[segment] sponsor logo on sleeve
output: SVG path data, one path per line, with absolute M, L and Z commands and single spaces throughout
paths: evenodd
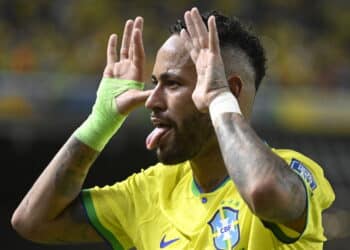
M 292 169 L 293 170 L 306 181 L 312 190 L 316 189 L 317 188 L 317 184 L 315 180 L 313 175 L 309 169 L 304 166 L 301 162 L 295 159 L 294 158 L 291 162 L 290 166 Z

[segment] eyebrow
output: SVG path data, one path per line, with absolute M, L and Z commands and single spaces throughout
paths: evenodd
M 165 80 L 169 79 L 170 78 L 175 78 L 182 82 L 186 81 L 185 80 L 185 79 L 175 74 L 167 72 L 165 72 L 160 75 L 159 79 L 164 81 Z M 154 75 L 152 75 L 151 78 L 152 78 L 152 82 L 158 83 L 158 78 Z

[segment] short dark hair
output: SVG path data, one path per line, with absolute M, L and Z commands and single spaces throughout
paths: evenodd
M 215 16 L 221 48 L 229 46 L 229 47 L 241 49 L 248 57 L 251 64 L 254 69 L 255 73 L 255 87 L 257 91 L 262 80 L 265 75 L 266 67 L 266 61 L 265 52 L 258 37 L 252 32 L 250 27 L 247 27 L 242 24 L 237 17 L 229 17 L 225 16 L 214 10 L 201 14 L 204 21 L 206 25 L 208 20 L 211 15 Z M 186 29 L 185 23 L 182 19 L 176 21 L 176 23 L 170 26 L 170 30 L 171 34 L 179 34 L 182 29 Z

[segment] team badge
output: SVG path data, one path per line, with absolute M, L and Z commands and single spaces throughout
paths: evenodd
M 222 250 L 231 249 L 238 243 L 240 238 L 240 234 L 238 220 L 238 211 L 228 207 L 223 207 L 219 209 L 208 223 L 210 225 L 213 235 L 214 246 L 215 246 L 217 250 Z

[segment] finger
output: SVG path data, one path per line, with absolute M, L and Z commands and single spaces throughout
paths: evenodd
M 124 69 L 122 67 L 120 63 L 121 62 L 116 62 L 115 64 L 114 62 L 112 73 L 113 71 L 113 77 L 118 78 L 120 78 L 121 72 L 122 70 L 122 73 Z
M 120 59 L 122 60 L 128 58 L 129 50 L 132 36 L 133 24 L 133 20 L 128 20 L 125 25 L 124 29 L 122 42 L 120 52 Z
M 140 69 L 144 66 L 144 62 L 145 56 L 144 48 L 142 38 L 142 34 L 140 29 L 135 29 L 134 32 L 134 39 L 133 44 L 134 44 L 133 48 L 134 50 L 133 55 L 133 59 L 132 59 L 136 67 Z
M 213 52 L 215 54 L 220 54 L 220 44 L 217 30 L 215 18 L 214 16 L 210 16 L 208 21 L 209 33 L 209 51 Z
M 129 49 L 128 58 L 131 60 L 133 60 L 134 52 L 134 42 L 132 42 Z M 134 40 L 134 39 L 135 38 L 131 39 Z
M 134 24 L 134 29 L 140 29 L 142 33 L 143 29 L 143 25 L 144 21 L 142 17 L 138 16 L 139 17 L 136 17 Z
M 185 45 L 185 47 L 189 53 L 193 48 L 193 45 L 190 37 L 189 36 L 188 32 L 184 29 L 183 28 L 180 32 L 180 36 L 183 41 L 184 41 Z
M 131 43 L 128 54 L 128 58 L 132 60 L 133 60 L 135 49 L 135 31 L 138 30 L 142 31 L 143 27 L 143 18 L 141 17 L 136 17 L 133 25 L 132 34 L 132 38 Z
M 202 18 L 197 8 L 193 8 L 191 11 L 191 16 L 198 36 L 198 41 L 201 47 L 203 48 L 207 48 L 208 46 L 208 31 Z
M 129 113 L 134 109 L 139 106 L 144 104 L 153 91 L 153 90 L 140 91 L 140 90 L 131 89 L 123 93 L 119 96 L 117 97 L 116 102 L 118 112 L 123 115 Z
M 184 29 L 182 29 L 180 33 L 181 40 L 182 38 L 185 44 L 185 47 L 189 54 L 190 54 L 191 58 L 195 63 L 198 57 L 198 54 L 197 50 L 194 49 L 191 39 L 189 36 L 188 32 Z
M 115 34 L 111 34 L 109 38 L 107 48 L 107 65 L 113 65 L 117 60 L 117 54 L 116 50 L 117 46 L 117 35 Z
M 149 90 L 139 91 L 135 98 L 137 103 L 144 103 L 151 94 L 153 91 L 153 89 Z
M 193 22 L 190 11 L 186 11 L 184 17 L 187 29 L 188 32 L 192 41 L 192 43 L 195 49 L 199 49 L 200 47 L 198 40 L 198 36 L 196 30 L 196 29 Z

